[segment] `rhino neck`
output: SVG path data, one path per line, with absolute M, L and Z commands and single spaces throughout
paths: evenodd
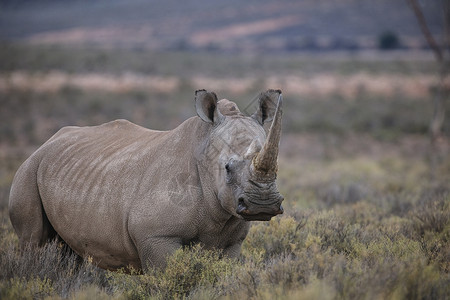
M 197 166 L 197 171 L 199 175 L 202 194 L 201 204 L 202 208 L 206 210 L 204 213 L 209 218 L 217 224 L 224 224 L 230 219 L 231 215 L 222 206 L 218 194 L 218 190 L 216 180 L 216 174 L 219 163 L 220 149 L 218 149 L 211 144 L 211 137 L 217 129 L 209 124 L 206 123 L 197 118 L 200 123 L 198 129 L 198 138 L 195 142 L 197 146 L 194 155 Z
M 201 163 L 198 164 L 198 169 L 202 194 L 200 209 L 204 209 L 203 216 L 208 218 L 207 223 L 209 219 L 219 226 L 223 225 L 235 216 L 233 216 L 222 207 L 221 202 L 218 196 L 218 192 L 214 181 L 207 168 Z

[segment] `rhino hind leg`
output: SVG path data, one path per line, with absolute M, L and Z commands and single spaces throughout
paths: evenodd
M 19 169 L 15 175 L 11 189 L 9 201 L 9 213 L 11 222 L 19 238 L 21 246 L 29 244 L 32 246 L 40 246 L 44 244 L 48 241 L 57 237 L 56 232 L 50 223 L 43 208 L 37 184 L 37 167 L 38 163 L 34 162 L 31 156 Z

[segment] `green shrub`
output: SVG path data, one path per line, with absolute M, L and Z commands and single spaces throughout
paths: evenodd
M 427 191 L 411 214 L 414 228 L 417 234 L 423 250 L 430 262 L 435 262 L 443 271 L 448 273 L 450 270 L 450 247 L 448 246 L 450 243 L 450 194 L 447 192 L 443 193 L 439 192 Z
M 108 293 L 101 287 L 94 285 L 85 285 L 80 288 L 80 290 L 74 292 L 69 298 L 71 300 L 112 300 L 110 299 L 117 300 L 124 300 L 128 298 L 124 297 L 126 296 L 119 293 L 114 295 L 112 295 Z
M 450 293 L 450 277 L 448 273 L 445 275 L 440 273 L 438 268 L 433 264 L 429 265 L 422 260 L 417 261 L 411 261 L 408 266 L 401 268 L 395 284 L 392 288 L 390 297 L 393 299 L 446 299 Z
M 450 193 L 446 192 L 445 194 L 428 194 L 423 197 L 419 202 L 417 207 L 413 213 L 415 220 L 416 229 L 420 235 L 424 235 L 428 231 L 432 231 L 438 233 L 442 232 L 450 223 Z
M 162 273 L 158 274 L 158 286 L 163 290 L 167 290 L 169 296 L 174 295 L 178 296 L 185 295 L 198 286 L 206 286 L 215 285 L 221 279 L 231 276 L 234 266 L 234 262 L 227 258 L 221 258 L 220 252 L 211 250 L 204 250 L 198 245 L 190 249 L 178 249 L 168 260 L 168 267 Z
M 167 258 L 167 268 L 163 270 L 151 270 L 145 274 L 138 274 L 135 270 L 130 274 L 122 272 L 109 272 L 108 276 L 110 285 L 114 287 L 114 292 L 119 292 L 129 299 L 147 299 L 151 298 L 164 299 L 179 299 L 187 296 L 192 292 L 199 288 L 212 288 L 217 295 L 226 292 L 221 286 L 221 284 L 226 284 L 227 278 L 232 276 L 237 263 L 227 258 L 221 258 L 220 251 L 208 250 L 204 250 L 198 245 L 191 248 L 178 249 L 174 254 Z
M 28 281 L 33 282 L 37 280 L 44 282 L 51 287 L 54 294 L 64 297 L 68 296 L 79 289 L 86 284 L 95 284 L 102 285 L 105 281 L 104 270 L 99 269 L 88 260 L 83 260 L 62 244 L 56 241 L 54 241 L 39 248 L 26 247 L 19 250 L 15 244 L 9 245 L 5 248 L 0 250 L 0 282 L 10 281 L 17 284 Z
M 51 296 L 54 291 L 53 288 L 52 283 L 49 279 L 31 278 L 26 279 L 24 278 L 12 278 L 6 281 L 0 281 L 0 298 L 5 300 L 34 299 L 41 299 L 47 296 Z
M 268 222 L 258 222 L 252 226 L 248 235 L 243 244 L 242 251 L 243 257 L 250 260 L 264 261 L 271 257 L 286 253 L 292 253 L 299 244 L 300 230 L 306 224 L 306 218 L 297 221 L 292 217 L 284 217 L 280 218 L 275 218 Z
M 0 148 L 0 299 L 168 299 L 173 298 L 204 299 L 446 299 L 450 294 L 450 202 L 449 193 L 450 163 L 447 138 L 443 135 L 437 155 L 441 162 L 435 168 L 435 179 L 430 179 L 428 128 L 433 109 L 423 98 L 401 93 L 402 88 L 385 97 L 362 87 L 347 99 L 345 84 L 333 94 L 322 96 L 305 95 L 300 99 L 290 91 L 285 93 L 284 137 L 280 151 L 279 185 L 285 198 L 286 215 L 267 222 L 254 222 L 242 248 L 240 262 L 220 258 L 220 252 L 196 247 L 177 251 L 169 260 L 167 270 L 152 270 L 145 274 L 131 270 L 115 272 L 100 270 L 87 260 L 82 260 L 56 242 L 34 249 L 20 249 L 7 212 L 9 190 L 14 173 L 29 154 L 61 127 L 67 125 L 94 125 L 117 118 L 127 118 L 148 128 L 169 129 L 195 114 L 192 102 L 193 84 L 192 77 L 251 78 L 255 83 L 244 92 L 223 91 L 222 96 L 237 100 L 244 109 L 270 78 L 280 74 L 281 78 L 296 74 L 340 76 L 362 74 L 413 76 L 432 76 L 438 71 L 436 64 L 427 60 L 375 60 L 285 56 L 237 57 L 200 53 L 155 53 L 144 51 L 16 45 L 0 47 L 0 68 L 5 79 L 16 70 L 31 72 L 32 78 L 53 70 L 79 75 L 88 72 L 116 76 L 127 72 L 177 78 L 181 84 L 170 93 L 145 89 L 123 91 L 91 90 L 69 85 L 53 91 L 41 91 L 7 87 L 0 92 Z M 450 118 L 445 118 L 444 133 L 450 130 Z

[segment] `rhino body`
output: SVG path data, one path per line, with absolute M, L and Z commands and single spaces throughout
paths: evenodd
M 124 120 L 118 120 L 94 127 L 63 127 L 24 162 L 16 173 L 11 190 L 9 208 L 10 218 L 22 244 L 42 245 L 57 236 L 82 257 L 89 256 L 102 268 L 113 269 L 131 266 L 137 269 L 166 266 L 166 257 L 181 246 L 200 242 L 207 249 L 223 249 L 224 254 L 234 258 L 239 255 L 241 244 L 248 232 L 250 220 L 267 220 L 283 211 L 281 206 L 282 196 L 278 193 L 275 182 L 276 169 L 267 167 L 262 163 L 256 169 L 258 158 L 268 161 L 263 154 L 268 143 L 262 124 L 275 116 L 274 99 L 280 98 L 281 92 L 272 90 L 261 94 L 260 107 L 252 118 L 241 114 L 234 103 L 227 100 L 218 101 L 215 94 L 201 90 L 196 92 L 196 105 L 198 116 L 189 119 L 171 131 L 153 131 Z M 281 104 L 277 108 L 281 122 Z

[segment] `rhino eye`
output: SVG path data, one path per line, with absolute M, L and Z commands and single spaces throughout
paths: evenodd
M 228 174 L 230 171 L 230 165 L 228 162 L 225 166 L 225 168 Z

